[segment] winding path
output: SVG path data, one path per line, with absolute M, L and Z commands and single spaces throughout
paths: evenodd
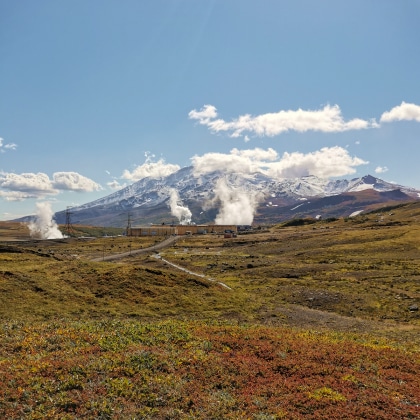
M 137 249 L 122 253 L 109 255 L 92 259 L 91 261 L 99 262 L 102 261 L 112 261 L 138 254 L 147 253 L 165 248 L 169 246 L 181 237 L 179 236 L 170 236 L 161 242 L 157 244 L 153 245 L 149 247 Z
M 154 252 L 167 247 L 174 243 L 181 236 L 171 236 L 163 241 L 150 247 L 138 249 L 122 253 L 110 255 L 92 259 L 91 261 L 99 262 L 104 261 L 112 261 L 127 257 L 138 254 Z M 158 252 L 155 257 L 165 263 L 179 270 L 183 271 L 187 273 L 207 280 L 217 284 L 227 289 L 232 290 L 229 286 L 212 278 L 199 273 L 193 272 L 189 270 L 171 262 L 161 257 Z
M 193 272 L 183 267 L 169 261 L 161 257 L 160 254 L 155 254 L 154 257 L 161 260 L 165 263 L 177 269 L 185 272 L 189 274 L 203 278 L 209 281 L 214 282 L 220 285 L 225 288 L 232 290 L 231 288 L 224 283 L 216 280 L 212 278 L 199 273 Z

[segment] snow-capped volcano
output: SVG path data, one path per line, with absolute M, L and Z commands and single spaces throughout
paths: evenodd
M 273 179 L 262 173 L 246 174 L 213 172 L 207 174 L 195 175 L 192 167 L 186 167 L 170 175 L 157 179 L 145 178 L 101 199 L 72 208 L 72 214 L 75 223 L 123 226 L 129 213 L 137 224 L 149 222 L 158 223 L 171 221 L 177 222 L 175 214 L 171 215 L 171 199 L 176 191 L 177 202 L 172 204 L 179 208 L 187 209 L 194 223 L 206 223 L 251 224 L 255 218 L 262 219 L 269 208 L 270 220 L 274 218 L 276 208 L 279 221 L 294 214 L 297 205 L 306 202 L 304 207 L 308 208 L 308 204 L 318 202 L 320 207 L 326 198 L 343 195 L 353 197 L 366 191 L 371 191 L 370 203 L 394 200 L 414 200 L 420 198 L 420 191 L 410 188 L 390 183 L 369 175 L 360 178 L 333 180 L 322 179 L 312 176 L 290 179 Z M 65 212 L 60 212 L 55 215 L 58 222 L 63 223 L 65 219 Z M 399 191 L 392 197 L 379 195 L 390 191 Z M 321 208 L 316 211 L 322 213 Z

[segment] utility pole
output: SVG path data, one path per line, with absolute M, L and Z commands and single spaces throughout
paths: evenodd
M 71 210 L 70 212 L 71 207 L 67 207 L 66 212 L 66 219 L 65 230 L 67 234 L 68 237 L 74 235 L 74 230 L 71 221 Z
M 126 236 L 131 236 L 131 215 L 132 214 L 128 213 L 128 217 L 126 231 Z

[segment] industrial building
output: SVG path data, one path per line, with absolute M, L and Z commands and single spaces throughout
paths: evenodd
M 237 233 L 237 225 L 167 225 L 164 224 L 160 225 L 152 225 L 137 227 L 127 227 L 127 236 L 135 237 L 146 236 L 159 236 L 182 235 L 207 234 L 224 234 L 228 232 L 235 234 Z

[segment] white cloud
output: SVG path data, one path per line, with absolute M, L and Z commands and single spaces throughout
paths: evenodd
M 0 152 L 3 153 L 7 150 L 16 150 L 17 146 L 16 144 L 12 143 L 4 143 L 4 139 L 0 137 Z
M 191 158 L 195 175 L 208 173 L 216 171 L 221 171 L 234 173 L 249 174 L 261 171 L 266 166 L 266 162 L 275 160 L 278 158 L 278 154 L 274 149 L 270 148 L 266 150 L 258 148 L 247 150 L 239 150 L 235 148 L 231 150 L 230 154 L 216 153 L 208 153 L 201 156 L 195 156 Z
M 188 115 L 190 119 L 194 119 L 199 121 L 201 125 L 202 124 L 207 124 L 213 119 L 217 117 L 217 110 L 215 106 L 211 105 L 204 105 L 202 109 L 198 111 L 194 110 L 190 111 Z
M 52 181 L 46 173 L 24 173 L 20 174 L 0 172 L 0 188 L 4 191 L 0 191 L 0 195 L 7 201 L 20 201 L 31 198 L 40 198 L 49 195 L 57 195 L 62 190 L 68 190 L 82 192 L 88 192 L 101 189 L 100 185 L 89 179 L 75 172 L 58 172 L 53 174 Z
M 298 152 L 289 153 L 285 152 L 280 160 L 269 165 L 268 175 L 278 178 L 294 178 L 312 175 L 322 178 L 338 177 L 355 173 L 355 167 L 361 165 L 369 163 L 357 157 L 351 157 L 347 150 L 338 146 L 329 148 L 325 147 L 317 151 L 305 154 Z
M 345 121 L 338 105 L 331 106 L 327 104 L 324 108 L 317 110 L 284 110 L 274 113 L 270 113 L 253 116 L 246 114 L 239 117 L 229 122 L 219 118 L 217 120 L 217 109 L 211 105 L 205 105 L 200 111 L 193 110 L 188 114 L 190 119 L 197 120 L 199 124 L 207 126 L 213 132 L 227 132 L 232 137 L 238 137 L 244 135 L 247 142 L 249 139 L 248 133 L 251 135 L 272 137 L 290 131 L 302 132 L 313 131 L 317 131 L 331 133 L 372 128 L 377 128 L 378 124 L 373 120 L 354 119 Z
M 62 190 L 66 190 L 82 192 L 87 192 L 98 191 L 102 189 L 102 187 L 94 181 L 75 172 L 57 172 L 53 174 L 53 184 L 55 188 Z
M 113 190 L 118 190 L 123 188 L 127 185 L 126 183 L 122 184 L 121 184 L 116 180 L 114 180 L 107 183 L 108 187 Z
M 384 173 L 388 171 L 388 169 L 386 166 L 380 167 L 382 166 L 378 166 L 377 168 L 376 166 L 375 173 L 382 174 L 380 173 Z
M 179 170 L 181 166 L 174 164 L 166 164 L 162 158 L 156 162 L 153 162 L 154 155 L 146 153 L 146 160 L 144 164 L 137 166 L 131 173 L 129 170 L 125 170 L 122 175 L 122 178 L 132 181 L 137 181 L 144 178 L 149 177 L 156 179 L 169 175 Z
M 58 190 L 54 186 L 47 174 L 43 173 L 21 173 L 23 174 L 6 173 L 2 172 L 0 175 L 0 187 L 7 190 L 39 195 L 46 194 L 57 194 Z
M 380 119 L 380 122 L 388 122 L 399 121 L 408 120 L 406 121 L 414 120 L 420 123 L 420 106 L 412 103 L 407 103 L 403 101 L 400 106 L 396 106 L 389 111 L 383 113 Z
M 34 194 L 17 191 L 1 191 L 0 189 L 0 197 L 7 201 L 23 201 L 27 199 L 33 199 L 38 198 L 38 195 Z
M 230 154 L 214 153 L 209 153 L 202 156 L 195 156 L 191 159 L 194 169 L 195 176 L 216 171 L 222 171 L 226 173 L 236 173 L 246 176 L 254 173 L 259 172 L 278 179 L 285 178 L 292 178 L 311 175 L 317 176 L 321 178 L 338 177 L 354 173 L 356 172 L 355 167 L 369 163 L 359 158 L 350 156 L 347 150 L 341 147 L 336 146 L 330 148 L 326 147 L 314 152 L 311 152 L 306 154 L 298 152 L 289 153 L 285 152 L 282 157 L 279 157 L 276 151 L 270 148 L 265 150 L 259 148 L 246 150 L 231 149 Z
M 15 143 L 8 143 L 4 145 L 4 148 L 10 150 L 16 150 L 17 146 Z

